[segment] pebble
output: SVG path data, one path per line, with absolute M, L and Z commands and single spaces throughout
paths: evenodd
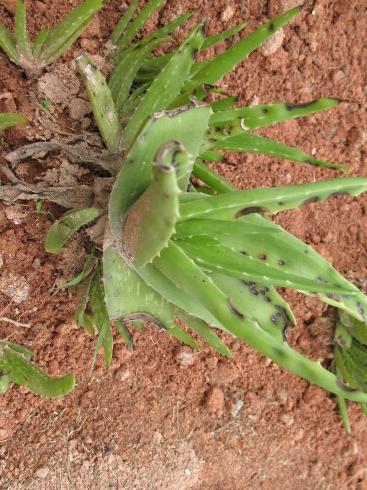
M 207 395 L 205 405 L 208 410 L 210 414 L 215 414 L 215 413 L 219 415 L 223 413 L 224 409 L 224 404 L 225 400 L 223 390 L 220 388 L 215 386 L 210 389 Z
M 244 404 L 244 401 L 242 400 L 237 400 L 234 405 L 232 410 L 231 411 L 231 415 L 232 417 L 236 417 L 238 415 L 242 408 Z
M 39 468 L 35 471 L 35 476 L 40 479 L 46 479 L 49 473 L 49 469 L 47 466 L 43 466 Z
M 0 292 L 4 294 L 10 298 L 14 303 L 18 304 L 23 302 L 27 300 L 29 296 L 30 287 L 28 283 L 24 277 L 20 275 L 12 273 L 7 274 L 3 274 L 0 278 Z
M 294 417 L 290 414 L 286 413 L 282 415 L 281 415 L 280 419 L 285 425 L 289 426 L 293 425 L 294 421 Z
M 228 22 L 234 15 L 235 11 L 233 7 L 229 5 L 222 11 L 221 16 L 221 21 L 224 22 Z
M 287 401 L 288 397 L 288 391 L 284 389 L 278 389 L 276 393 L 276 397 L 279 402 L 280 403 L 284 405 Z
M 263 44 L 261 48 L 261 52 L 263 56 L 267 57 L 275 53 L 282 45 L 285 35 L 283 29 L 281 28 L 271 36 L 267 42 Z
M 188 367 L 194 365 L 195 361 L 195 355 L 189 347 L 182 347 L 177 351 L 176 355 L 176 359 L 180 365 L 184 367 Z

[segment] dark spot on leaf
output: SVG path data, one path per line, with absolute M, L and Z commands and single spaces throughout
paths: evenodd
M 269 111 L 269 109 L 267 108 L 263 108 L 262 111 L 263 114 L 267 114 Z
M 309 252 L 308 248 L 307 250 L 306 248 L 304 251 L 305 254 L 308 254 Z
M 320 283 L 324 283 L 324 284 L 328 282 L 328 281 L 319 276 L 318 275 L 315 279 L 316 282 Z
M 266 260 L 267 258 L 266 254 L 259 254 L 258 257 L 260 260 Z
M 285 265 L 285 261 L 281 259 L 280 258 L 277 262 L 278 265 L 280 266 L 284 266 Z
M 330 196 L 331 197 L 344 196 L 348 196 L 349 194 L 348 192 L 342 191 L 336 191 L 338 192 L 331 193 Z
M 283 330 L 282 334 L 283 336 L 283 341 L 286 343 L 288 343 L 288 336 L 289 328 L 287 325 Z
M 264 296 L 264 301 L 268 303 L 272 302 L 271 301 L 271 298 L 267 296 Z
M 305 103 L 293 104 L 289 103 L 285 104 L 285 107 L 287 111 L 291 111 L 295 109 L 302 108 L 306 108 L 310 106 L 316 102 L 314 99 L 313 101 Z
M 256 213 L 263 214 L 267 212 L 266 208 L 253 206 L 254 207 L 250 207 L 244 208 L 238 211 L 235 216 L 235 219 L 237 219 L 243 216 Z
M 320 197 L 316 196 L 310 198 L 305 200 L 302 204 L 303 205 L 307 205 L 313 203 L 318 202 L 320 201 Z
M 215 127 L 215 132 L 221 132 L 221 128 L 219 127 Z
M 275 32 L 275 26 L 273 22 L 270 22 L 267 27 L 267 30 L 270 32 Z
M 366 319 L 365 312 L 365 311 L 361 303 L 357 301 L 356 306 L 359 313 L 363 319 L 364 320 Z
M 338 378 L 337 377 L 336 383 L 339 388 L 346 392 L 352 392 L 359 391 L 349 386 L 342 381 Z
M 272 315 L 271 317 L 271 321 L 275 324 L 277 324 L 279 321 L 279 317 L 278 319 L 277 315 Z
M 285 356 L 285 354 L 284 350 L 277 347 L 273 347 L 273 351 L 276 356 L 282 358 L 286 357 Z
M 235 307 L 230 298 L 228 298 L 227 301 L 228 306 L 231 312 L 235 315 L 241 319 L 244 319 L 244 315 Z
M 278 206 L 283 206 L 285 203 L 283 201 L 279 201 L 278 204 Z

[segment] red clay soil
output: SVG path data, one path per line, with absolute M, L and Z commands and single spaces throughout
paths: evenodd
M 333 396 L 284 371 L 239 342 L 228 339 L 234 353 L 233 360 L 225 360 L 206 347 L 196 354 L 151 326 L 146 333 L 136 333 L 134 350 L 130 351 L 117 336 L 112 368 L 105 373 L 102 360 L 91 374 L 91 362 L 95 341 L 72 324 L 73 294 L 54 290 L 56 285 L 81 265 L 84 249 L 76 240 L 69 249 L 69 257 L 50 257 L 41 244 L 49 223 L 46 217 L 34 214 L 34 204 L 24 203 L 0 207 L 0 252 L 3 263 L 1 273 L 0 316 L 16 320 L 25 326 L 0 321 L 1 337 L 17 341 L 32 349 L 37 362 L 50 374 L 58 375 L 70 370 L 76 372 L 79 386 L 65 399 L 51 401 L 33 396 L 27 390 L 14 386 L 0 401 L 0 489 L 180 489 L 209 490 L 278 489 L 367 489 L 367 422 L 357 406 L 350 407 L 353 436 L 344 433 Z M 349 101 L 332 111 L 282 125 L 262 132 L 325 159 L 347 164 L 354 175 L 367 176 L 366 159 L 366 24 L 367 6 L 365 0 L 319 0 L 307 2 L 302 14 L 284 30 L 284 40 L 255 54 L 221 83 L 228 94 L 240 94 L 241 104 L 278 101 L 301 102 L 329 94 Z M 119 0 L 111 0 L 81 39 L 39 82 L 25 82 L 20 70 L 0 54 L 0 110 L 19 110 L 31 119 L 29 127 L 9 130 L 2 145 L 3 153 L 32 141 L 48 138 L 59 140 L 69 134 L 95 132 L 89 115 L 81 112 L 79 121 L 71 117 L 75 99 L 86 99 L 72 61 L 82 50 L 96 54 L 102 47 L 126 3 Z M 340 271 L 363 286 L 367 278 L 367 194 L 356 199 L 341 197 L 283 214 L 277 221 L 321 252 Z M 250 30 L 260 21 L 297 3 L 291 0 L 250 0 L 208 1 L 168 0 L 166 7 L 146 28 L 153 28 L 188 10 L 198 9 L 194 20 L 206 18 L 208 32 L 213 33 L 245 20 L 251 21 Z M 328 178 L 335 173 L 258 156 L 229 156 L 217 169 L 241 188 L 311 181 Z M 327 362 L 331 359 L 333 311 L 314 299 L 286 293 L 298 319 L 298 327 L 292 334 L 292 344 L 308 356 Z M 40 179 L 88 179 L 88 169 L 82 172 L 75 165 L 57 155 L 23 162 L 17 170 L 28 181 Z M 31 30 L 58 21 L 77 1 L 28 1 Z M 54 101 L 48 111 L 40 109 L 40 100 L 47 98 L 49 78 L 66 86 L 66 100 Z M 13 1 L 1 0 L 0 15 L 7 24 L 11 25 Z M 56 214 L 63 210 L 45 206 Z M 17 284 L 16 296 L 10 284 Z

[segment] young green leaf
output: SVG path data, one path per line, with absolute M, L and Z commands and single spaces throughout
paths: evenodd
M 149 0 L 144 8 L 134 21 L 130 23 L 123 36 L 119 36 L 117 43 L 119 51 L 121 52 L 128 47 L 131 42 L 137 34 L 146 21 L 150 18 L 152 14 L 162 6 L 165 0 Z M 131 18 L 133 14 L 129 17 Z
M 45 28 L 42 28 L 37 37 L 34 43 L 33 48 L 33 56 L 36 58 L 40 57 L 42 49 L 46 40 L 49 30 L 47 26 L 43 27 Z
M 116 27 L 111 35 L 111 41 L 116 45 L 125 32 L 128 25 L 135 13 L 137 9 L 138 5 L 138 0 L 131 0 L 130 4 L 122 16 Z
M 51 378 L 30 361 L 29 350 L 27 354 L 21 349 L 15 347 L 15 345 L 5 341 L 0 341 L 0 371 L 11 381 L 15 383 L 26 387 L 36 394 L 51 398 L 62 397 L 69 393 L 75 386 L 75 379 L 73 374 L 68 374 L 59 378 Z
M 22 62 L 22 58 L 26 59 L 30 58 L 32 54 L 30 46 L 30 42 L 27 31 L 26 11 L 25 6 L 24 0 L 17 0 L 15 20 L 15 36 L 17 48 Z
M 0 113 L 0 131 L 15 126 L 27 123 L 27 119 L 23 116 L 19 114 L 15 113 Z
M 194 61 L 194 55 L 200 47 L 203 41 L 203 36 L 200 25 L 190 35 L 154 80 L 142 98 L 139 104 L 127 124 L 124 132 L 125 142 L 126 146 L 130 145 L 138 133 L 146 119 L 154 112 L 163 110 L 168 107 L 173 100 L 178 96 Z
M 206 38 L 201 48 L 201 51 L 208 49 L 220 42 L 221 42 L 237 34 L 243 30 L 244 29 L 245 29 L 249 22 L 245 22 L 237 25 L 227 30 L 215 35 L 209 36 Z
M 0 22 L 0 47 L 8 56 L 14 63 L 19 63 L 19 55 L 14 37 L 12 33 L 8 31 L 4 25 Z
M 102 137 L 108 150 L 113 153 L 118 153 L 121 147 L 122 129 L 119 119 L 119 115 L 113 100 L 110 90 L 102 73 L 86 55 L 82 54 L 76 60 L 78 70 L 83 79 L 88 96 L 92 106 L 94 116 Z
M 61 253 L 64 246 L 71 234 L 78 230 L 83 226 L 93 221 L 100 216 L 101 212 L 98 208 L 88 208 L 82 209 L 72 210 L 64 214 L 60 220 L 55 221 L 49 230 L 46 236 L 44 245 L 46 250 L 50 253 L 58 254 Z
M 83 3 L 76 7 L 51 31 L 49 33 L 44 43 L 42 51 L 42 57 L 47 65 L 54 61 L 73 44 L 83 31 L 92 18 L 95 13 L 103 6 L 104 0 L 85 0 Z

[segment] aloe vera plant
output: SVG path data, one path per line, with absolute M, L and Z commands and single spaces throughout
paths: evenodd
M 335 375 L 316 362 L 307 359 L 287 344 L 287 329 L 296 323 L 292 310 L 275 288 L 285 287 L 318 297 L 358 322 L 362 331 L 366 328 L 367 298 L 358 288 L 344 278 L 324 259 L 310 247 L 269 220 L 270 215 L 342 194 L 356 196 L 367 190 L 367 178 L 341 178 L 302 185 L 238 191 L 205 164 L 206 160 L 221 160 L 223 151 L 250 152 L 268 154 L 306 164 L 342 170 L 346 167 L 311 157 L 296 149 L 253 134 L 256 129 L 335 107 L 341 102 L 337 99 L 325 98 L 299 105 L 281 103 L 235 108 L 236 98 L 224 96 L 211 104 L 204 102 L 208 92 L 218 91 L 217 82 L 299 12 L 302 7 L 297 7 L 268 22 L 215 57 L 201 62 L 196 61 L 195 54 L 242 30 L 243 24 L 216 36 L 205 37 L 202 26 L 196 26 L 179 47 L 161 56 L 153 56 L 153 50 L 161 44 L 171 42 L 170 34 L 191 16 L 185 14 L 146 38 L 134 39 L 140 27 L 163 1 L 151 0 L 134 20 L 137 2 L 132 1 L 111 37 L 116 46 L 114 68 L 108 81 L 86 55 L 81 55 L 77 61 L 103 140 L 111 153 L 121 154 L 121 165 L 110 167 L 110 177 L 97 180 L 106 192 L 93 195 L 83 192 L 76 206 L 74 196 L 68 205 L 66 195 L 62 201 L 69 209 L 67 214 L 53 224 L 45 240 L 46 249 L 52 253 L 59 253 L 72 233 L 87 226 L 95 238 L 95 251 L 89 255 L 81 273 L 65 287 L 78 285 L 75 321 L 91 335 L 98 333 L 95 356 L 100 348 L 104 349 L 106 366 L 110 364 L 113 351 L 113 325 L 130 346 L 134 340 L 126 322 L 139 328 L 146 320 L 165 329 L 170 334 L 196 350 L 197 343 L 191 332 L 204 340 L 223 356 L 231 357 L 231 352 L 217 333 L 223 331 L 242 340 L 283 367 L 337 395 L 341 405 L 345 399 L 366 403 L 367 399 L 363 384 L 351 381 L 339 367 Z M 15 182 L 12 186 L 3 186 L 3 197 L 27 198 L 23 184 Z M 61 203 L 59 192 L 48 188 L 41 197 Z M 192 176 L 201 179 L 205 187 L 193 184 Z
M 27 29 L 27 24 L 25 0 L 17 0 L 16 8 L 14 33 L 10 32 L 4 25 L 0 23 L 0 47 L 9 57 L 12 61 L 23 68 L 27 76 L 31 78 L 38 76 L 46 66 L 50 64 L 60 57 L 75 41 L 84 30 L 95 13 L 102 7 L 104 0 L 85 0 L 82 4 L 75 8 L 53 29 L 49 31 L 48 27 L 43 27 L 33 43 L 30 38 Z

